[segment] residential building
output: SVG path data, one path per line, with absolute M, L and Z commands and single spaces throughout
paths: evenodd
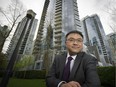
M 49 56 L 53 58 L 49 60 L 52 61 L 48 64 L 52 64 L 50 63 L 55 59 L 53 59 L 55 55 L 60 53 L 62 50 L 62 52 L 66 51 L 65 42 L 65 36 L 67 33 L 68 32 L 72 30 L 77 30 L 81 31 L 81 24 L 79 18 L 78 8 L 77 4 L 77 0 L 45 0 L 45 2 L 44 6 L 43 11 L 40 22 L 38 32 L 35 43 L 34 48 L 33 54 L 34 54 L 38 62 L 39 67 L 41 67 L 42 63 L 42 61 L 47 61 L 43 59 L 43 57 L 45 53 L 46 48 L 45 47 L 44 40 L 46 40 L 46 36 L 48 31 L 48 25 L 49 26 L 51 26 L 51 30 L 50 28 L 49 31 L 50 29 L 52 33 L 53 32 L 51 36 L 52 36 L 51 41 L 52 39 L 51 43 L 52 41 L 51 47 L 53 47 L 48 49 L 51 49 L 51 55 Z
M 113 59 L 112 60 L 114 65 L 116 65 L 116 33 L 114 32 L 115 33 L 111 33 L 107 35 L 107 39 L 109 43 L 109 45 L 111 49 Z
M 42 14 L 41 17 L 39 26 L 36 38 L 34 45 L 33 54 L 35 58 L 35 62 L 34 69 L 42 69 L 43 57 L 42 59 L 43 54 L 42 53 L 44 46 L 43 40 L 44 36 L 43 38 L 44 32 L 44 28 L 45 30 L 44 25 L 45 21 L 48 7 L 49 3 L 49 0 L 45 0 L 45 1 Z
M 100 19 L 97 14 L 93 14 L 95 15 L 88 16 L 82 19 L 82 30 L 84 37 L 84 43 L 88 48 L 91 54 L 93 54 L 98 58 L 99 62 L 102 62 L 104 66 L 111 65 L 112 61 L 110 47 L 109 49 L 109 44 L 108 44 L 106 36 L 101 22 Z
M 9 60 L 11 58 L 15 50 L 17 58 L 18 59 L 22 58 L 20 57 L 24 55 L 32 54 L 33 48 L 32 50 L 33 46 L 33 40 L 35 33 L 35 32 L 37 25 L 37 21 L 39 20 L 35 19 L 36 13 L 31 10 L 28 10 L 26 16 L 19 22 L 17 27 L 15 31 L 12 39 L 9 46 L 7 52 L 7 56 L 8 54 Z

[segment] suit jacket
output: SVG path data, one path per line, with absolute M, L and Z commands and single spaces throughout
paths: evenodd
M 74 62 L 74 64 L 69 77 L 69 81 L 76 81 L 80 83 L 81 87 L 100 87 L 100 81 L 97 73 L 96 66 L 97 61 L 95 57 L 94 59 L 94 57 L 90 55 L 85 53 L 86 52 L 81 52 L 79 53 L 78 53 L 76 58 Z M 46 77 L 46 83 L 47 87 L 57 87 L 58 85 L 62 80 L 61 80 L 63 72 L 63 71 L 65 64 L 67 55 L 65 52 L 65 54 L 57 56 L 55 58 L 50 70 L 48 73 L 48 75 Z

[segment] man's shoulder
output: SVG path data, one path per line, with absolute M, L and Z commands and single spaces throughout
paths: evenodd
M 55 58 L 60 58 L 68 56 L 67 55 L 67 53 L 63 53 L 61 54 L 55 55 Z
M 94 55 L 87 53 L 85 53 L 83 57 L 83 59 L 88 60 L 96 60 L 96 57 Z

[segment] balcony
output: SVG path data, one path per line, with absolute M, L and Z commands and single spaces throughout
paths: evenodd
M 62 12 L 62 9 L 59 9 L 55 10 L 55 13 L 60 12 Z
M 60 40 L 56 40 L 54 41 L 56 45 L 57 44 L 61 44 L 61 38 Z
M 62 21 L 62 18 L 57 18 L 56 20 L 55 18 L 55 23 L 58 22 Z
M 56 9 L 62 8 L 62 6 L 60 5 L 55 7 L 57 8 Z
M 55 22 L 55 26 L 58 27 L 56 26 L 61 26 L 62 24 L 60 21 L 59 22 Z
M 61 34 L 57 34 L 53 37 L 56 39 L 61 38 Z
M 56 29 L 54 32 L 55 34 L 62 33 L 61 29 Z
M 60 26 L 56 26 L 55 29 L 56 30 L 61 29 L 62 28 L 61 24 Z
M 62 4 L 62 2 L 61 1 L 57 1 L 56 4 L 56 6 L 61 6 Z
M 61 13 L 57 13 L 59 14 L 55 14 L 55 19 L 59 18 L 63 18 L 62 17 Z
M 54 48 L 58 50 L 61 50 L 61 45 L 55 45 Z

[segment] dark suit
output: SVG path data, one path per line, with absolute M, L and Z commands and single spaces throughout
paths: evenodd
M 82 86 L 80 87 L 100 87 L 100 82 L 96 69 L 96 64 L 97 62 L 95 58 L 94 57 L 83 52 L 79 52 L 81 53 L 78 53 L 76 58 L 72 69 L 69 77 L 69 81 L 75 81 L 80 82 L 78 83 Z M 54 61 L 50 70 L 46 78 L 46 83 L 47 87 L 57 87 L 58 85 L 60 81 L 61 83 L 62 73 L 63 75 L 63 70 L 65 65 L 67 54 L 63 54 L 65 55 L 60 55 L 55 57 Z

